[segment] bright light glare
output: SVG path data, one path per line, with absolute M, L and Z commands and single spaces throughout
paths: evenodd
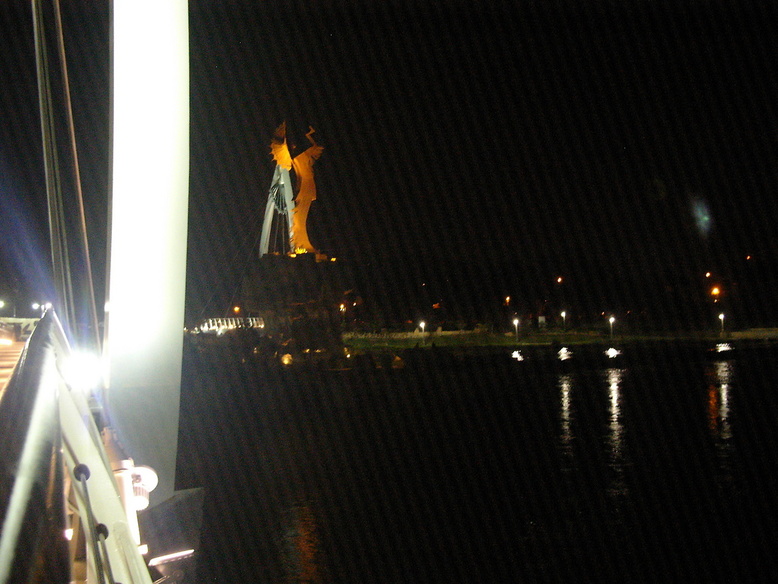
M 0 345 L 4 345 L 9 346 L 13 344 L 13 342 L 11 339 L 7 338 L 0 338 Z
M 733 348 L 731 344 L 727 343 L 718 343 L 715 348 L 716 352 L 724 352 L 733 350 Z
M 74 532 L 73 528 L 66 528 L 64 531 L 64 536 L 67 541 L 71 541 L 73 536 Z
M 524 357 L 519 350 L 516 350 L 512 352 L 511 357 L 517 361 L 522 362 L 520 361 L 524 361 Z
M 612 347 L 605 351 L 605 355 L 609 358 L 614 358 L 620 355 L 621 355 L 621 351 Z
M 156 557 L 149 561 L 148 565 L 152 567 L 190 556 L 194 554 L 194 549 L 189 549 L 187 550 L 181 551 L 161 556 Z
M 571 359 L 573 354 L 568 348 L 564 347 L 562 347 L 558 352 L 558 357 L 560 361 L 565 361 Z
M 99 357 L 95 353 L 81 352 L 74 352 L 63 364 L 62 374 L 67 384 L 71 387 L 85 392 L 96 388 L 100 383 L 102 379 L 102 363 Z

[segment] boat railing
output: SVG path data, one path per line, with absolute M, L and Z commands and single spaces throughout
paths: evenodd
M 29 582 L 127 584 L 151 584 L 151 577 L 133 533 L 132 521 L 124 507 L 90 402 L 93 388 L 82 386 L 69 378 L 67 373 L 73 356 L 61 325 L 54 311 L 49 310 L 40 321 L 23 351 L 14 373 L 0 398 L 0 519 L 2 526 L 0 537 L 0 584 Z

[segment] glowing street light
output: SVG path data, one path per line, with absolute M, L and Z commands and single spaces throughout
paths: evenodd
M 513 322 L 514 327 L 515 331 L 516 340 L 518 343 L 518 330 L 519 322 L 520 322 L 518 318 L 514 318 L 512 322 Z
M 724 327 L 724 323 L 725 317 L 724 313 L 720 313 L 718 316 L 719 319 L 721 324 L 721 334 L 723 335 L 725 331 Z
M 46 310 L 50 309 L 53 305 L 49 302 L 47 302 L 41 303 L 36 302 L 31 305 L 34 310 L 40 310 L 41 312 L 41 316 L 42 318 Z
M 422 336 L 422 343 L 424 343 L 424 338 L 425 328 L 426 324 L 425 321 L 420 321 L 419 326 L 421 330 Z
M 610 316 L 610 317 L 608 320 L 610 327 L 610 334 L 611 340 L 613 337 L 613 325 L 615 321 L 616 320 L 614 316 Z
M 562 311 L 560 314 L 561 317 L 563 321 L 563 329 L 567 328 L 566 327 L 566 311 Z

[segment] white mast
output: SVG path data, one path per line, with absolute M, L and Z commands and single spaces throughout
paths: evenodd
M 157 470 L 159 485 L 152 495 L 152 505 L 170 497 L 174 490 L 183 335 L 188 203 L 189 151 L 189 72 L 187 0 L 113 0 L 112 157 L 112 200 L 110 238 L 110 270 L 106 322 L 105 352 L 108 369 L 107 408 L 112 426 L 130 457 Z

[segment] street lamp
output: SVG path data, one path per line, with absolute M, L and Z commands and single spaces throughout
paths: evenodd
M 425 321 L 420 321 L 419 326 L 421 330 L 422 336 L 422 344 L 423 344 L 425 339 L 424 336 L 425 328 L 426 324 Z
M 724 326 L 724 321 L 725 317 L 724 313 L 720 313 L 718 317 L 721 323 L 721 334 L 723 335 L 725 331 Z
M 566 327 L 566 311 L 562 311 L 560 315 L 563 321 L 563 329 L 567 328 Z
M 518 318 L 514 318 L 513 321 L 513 323 L 515 331 L 516 340 L 518 343 L 518 330 L 519 322 L 520 322 Z
M 616 320 L 614 316 L 611 316 L 609 319 L 610 330 L 610 334 L 611 340 L 613 337 L 613 325 L 615 321 Z
M 42 318 L 46 310 L 51 308 L 52 306 L 51 302 L 39 303 L 36 302 L 31 305 L 34 310 L 41 310 L 41 316 Z
M 11 313 L 14 318 L 16 318 L 16 305 L 15 301 L 11 301 L 10 303 L 12 308 Z M 6 307 L 6 301 L 2 300 L 0 300 L 0 309 L 2 309 Z

